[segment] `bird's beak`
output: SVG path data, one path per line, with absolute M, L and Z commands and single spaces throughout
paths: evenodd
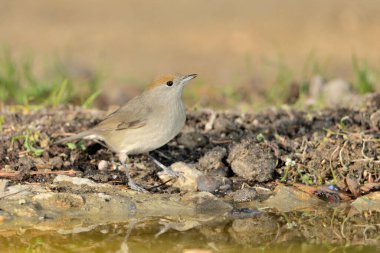
M 188 74 L 190 75 L 186 75 L 182 78 L 181 82 L 184 83 L 185 83 L 197 77 L 197 74 Z

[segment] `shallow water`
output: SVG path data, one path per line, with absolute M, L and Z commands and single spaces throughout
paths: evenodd
M 178 217 L 134 218 L 128 223 L 77 227 L 72 230 L 58 230 L 58 232 L 35 230 L 24 230 L 20 228 L 12 231 L 6 230 L 0 231 L 0 240 L 1 252 L 162 252 L 197 252 L 201 253 L 218 252 L 369 252 L 380 252 L 379 231 L 380 213 L 374 212 L 342 216 L 345 212 L 343 209 L 333 209 L 325 211 L 310 211 L 282 213 L 272 212 L 266 212 L 234 215 L 221 216 Z
M 198 253 L 219 252 L 313 252 L 379 252 L 379 248 L 375 246 L 355 245 L 347 246 L 340 244 L 319 244 L 309 243 L 299 240 L 283 243 L 273 243 L 261 245 L 246 245 L 231 241 L 231 239 L 227 234 L 221 235 L 223 240 L 217 241 L 209 241 L 203 234 L 198 231 L 180 232 L 169 232 L 157 238 L 151 233 L 132 234 L 125 243 L 125 233 L 115 231 L 108 233 L 97 231 L 86 232 L 72 235 L 61 235 L 54 233 L 50 234 L 48 233 L 42 234 L 36 231 L 29 231 L 28 233 L 18 236 L 1 236 L 1 252 L 124 252 L 186 252 L 186 250 L 202 249 L 204 251 L 193 251 Z

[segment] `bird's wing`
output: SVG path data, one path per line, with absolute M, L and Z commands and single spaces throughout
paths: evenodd
M 135 98 L 130 101 L 124 106 L 120 108 L 114 112 L 110 114 L 102 121 L 98 125 L 93 128 L 93 130 L 100 131 L 117 131 L 131 129 L 136 129 L 142 127 L 146 125 L 147 120 L 152 112 L 151 108 L 145 106 L 141 106 L 142 102 L 140 98 Z

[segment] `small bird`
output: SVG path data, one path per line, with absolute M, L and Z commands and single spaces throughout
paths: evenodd
M 109 115 L 94 127 L 75 135 L 57 141 L 56 144 L 75 141 L 81 139 L 100 141 L 104 143 L 109 149 L 117 154 L 120 161 L 125 170 L 128 180 L 129 187 L 134 190 L 146 192 L 146 190 L 136 184 L 129 174 L 127 165 L 128 155 L 147 153 L 160 147 L 166 144 L 178 134 L 184 126 L 186 118 L 186 114 L 182 99 L 182 95 L 185 84 L 196 77 L 196 74 L 183 75 L 179 74 L 168 74 L 155 79 L 151 84 L 146 91 L 130 100 L 125 105 Z M 164 170 L 166 174 L 175 175 L 174 171 L 152 158 L 154 162 Z

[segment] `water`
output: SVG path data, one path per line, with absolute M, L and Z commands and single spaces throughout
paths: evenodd
M 19 228 L 12 230 L 1 230 L 0 235 L 1 252 L 121 252 L 173 252 L 196 253 L 227 252 L 304 252 L 379 252 L 379 220 L 380 215 L 376 212 L 368 212 L 360 214 L 342 216 L 341 210 L 332 209 L 327 211 L 310 211 L 282 213 L 268 212 L 245 216 L 230 216 L 166 217 L 135 218 L 126 223 L 91 226 L 86 227 L 85 222 L 72 230 L 45 231 L 41 230 Z

